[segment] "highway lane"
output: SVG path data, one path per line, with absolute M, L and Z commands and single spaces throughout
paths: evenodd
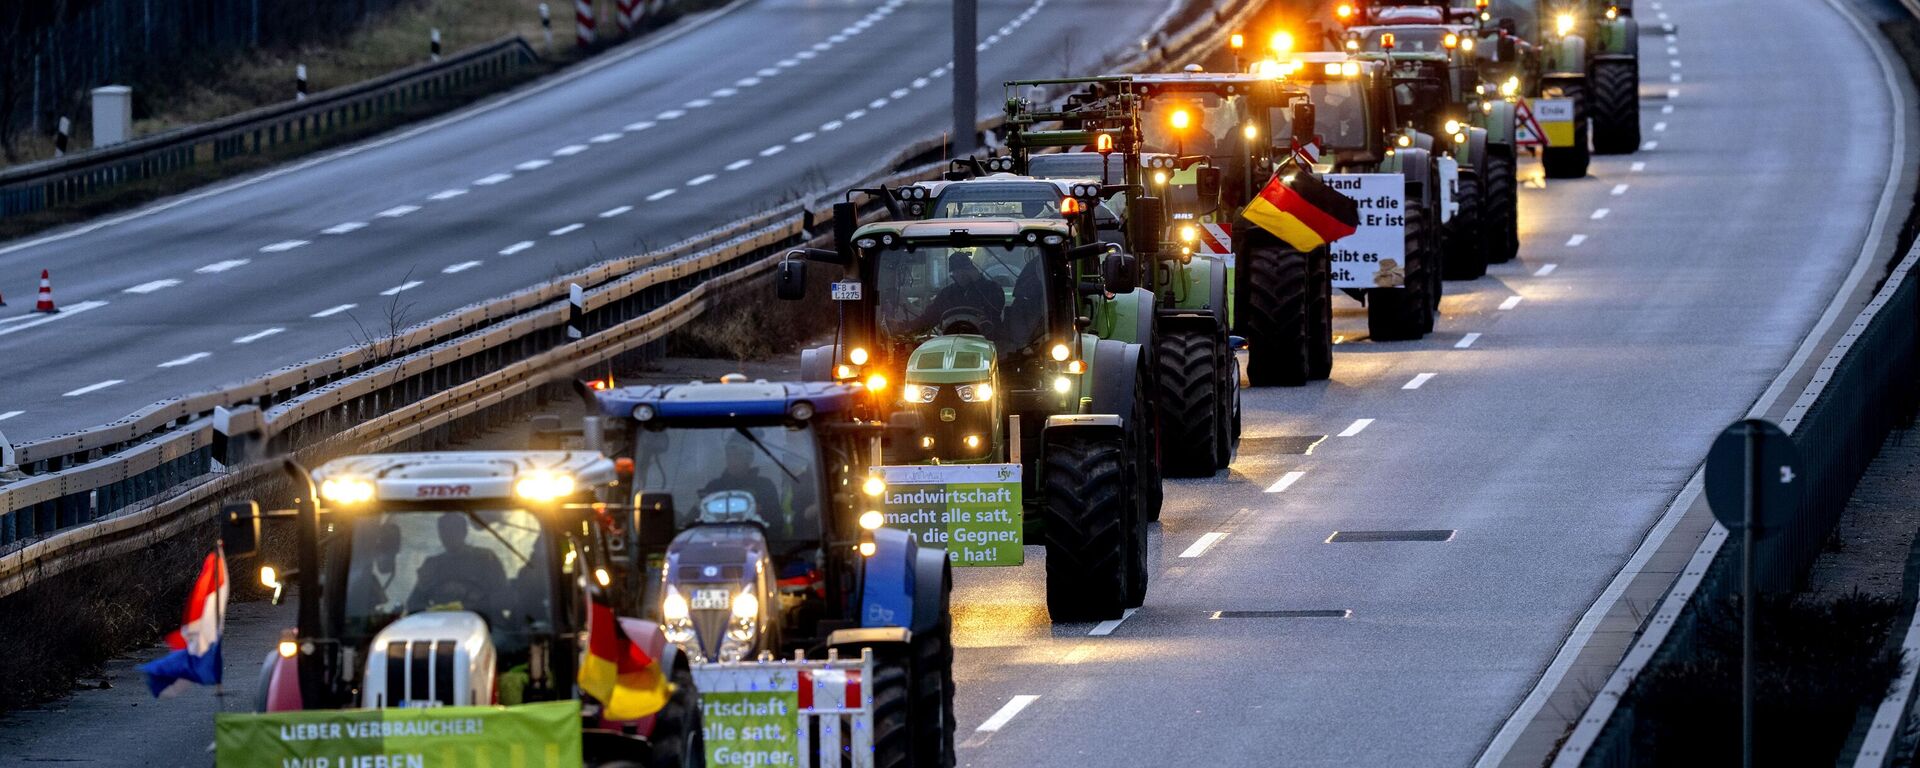
M 1570 629 L 1700 463 L 1712 436 L 1753 402 L 1811 328 L 1859 252 L 1890 165 L 1892 111 L 1869 50 L 1826 4 L 1767 0 L 1662 0 L 1637 7 L 1645 23 L 1678 23 L 1685 37 L 1643 37 L 1644 152 L 1595 160 L 1592 178 L 1525 189 L 1522 258 L 1470 283 L 1450 283 L 1439 332 L 1419 343 L 1375 344 L 1364 340 L 1364 315 L 1348 303 L 1335 320 L 1343 336 L 1332 381 L 1295 390 L 1246 390 L 1246 443 L 1229 474 L 1172 486 L 1153 554 L 1155 576 L 1146 605 L 1120 625 L 1046 625 L 1041 609 L 1043 560 L 1035 548 L 1022 569 L 961 571 L 955 598 L 963 765 L 1463 765 L 1472 761 L 1539 676 Z M 1335 531 L 1444 531 L 1447 541 L 1328 543 Z M 1344 618 L 1234 618 L 1219 611 L 1325 611 Z M 1849 140 L 1824 143 L 1819 154 L 1793 150 L 1842 124 Z
M 85 227 L 0 247 L 0 275 L 28 275 L 52 267 L 63 314 L 50 319 L 25 314 L 24 285 L 6 285 L 16 302 L 0 319 L 0 359 L 28 362 L 0 369 L 0 428 L 16 443 L 106 422 L 155 401 L 260 374 L 384 334 L 398 316 L 403 326 L 609 256 L 668 243 L 867 169 L 907 140 L 933 135 L 948 125 L 948 9 L 925 0 L 846 1 L 756 0 L 639 54 L 585 65 L 583 71 L 478 108 L 478 114 L 374 143 L 322 162 L 250 179 L 238 187 L 95 228 Z M 981 115 L 999 108 L 1001 80 L 1089 66 L 1096 53 L 1130 47 L 1170 7 L 1165 0 L 988 0 L 980 5 Z M 1059 44 L 1068 35 L 1077 53 L 1070 62 Z

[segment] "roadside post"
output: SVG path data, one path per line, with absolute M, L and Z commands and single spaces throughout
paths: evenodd
M 1748 418 L 1730 425 L 1713 443 L 1705 467 L 1705 487 L 1709 505 L 1717 520 L 1730 531 L 1740 534 L 1743 542 L 1741 576 L 1742 651 L 1741 669 L 1742 703 L 1742 767 L 1753 766 L 1754 740 L 1754 648 L 1756 601 L 1754 554 L 1757 541 L 1783 528 L 1797 515 L 1804 495 L 1798 472 L 1799 455 L 1792 438 L 1771 421 Z
M 953 0 L 953 53 L 952 58 L 953 106 L 953 130 L 951 146 L 953 158 L 971 155 L 975 148 L 974 137 L 976 128 L 977 76 L 977 22 L 978 0 Z

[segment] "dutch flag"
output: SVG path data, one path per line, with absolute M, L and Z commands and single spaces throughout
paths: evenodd
M 220 639 L 229 591 L 228 573 L 221 551 L 217 549 L 208 554 L 188 600 L 181 629 L 167 635 L 167 644 L 175 650 L 164 657 L 140 666 L 154 697 L 175 696 L 192 684 L 219 685 L 222 670 Z

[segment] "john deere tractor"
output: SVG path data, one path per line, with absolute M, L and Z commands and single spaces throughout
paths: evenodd
M 1591 153 L 1632 153 L 1640 143 L 1638 88 L 1638 24 L 1616 4 L 1586 0 L 1488 0 L 1480 15 L 1483 67 L 1503 96 L 1533 99 L 1533 115 L 1544 127 L 1542 165 L 1548 178 L 1579 178 L 1586 175 Z M 1564 137 L 1554 124 L 1571 123 Z M 1564 115 L 1558 113 L 1560 99 L 1568 103 Z
M 1396 90 L 1405 89 L 1410 97 L 1401 115 L 1423 131 L 1435 136 L 1440 148 L 1458 163 L 1459 175 L 1455 195 L 1460 207 L 1444 230 L 1446 252 L 1444 276 L 1449 279 L 1473 279 L 1485 274 L 1488 264 L 1509 261 L 1517 250 L 1517 186 L 1514 139 L 1514 105 L 1495 96 L 1490 99 L 1478 74 L 1473 27 L 1465 25 L 1396 25 L 1351 28 L 1346 39 L 1357 42 L 1358 58 L 1388 63 Z
M 890 465 L 1017 464 L 1021 476 L 1026 541 L 1039 540 L 1046 546 L 1047 609 L 1055 621 L 1107 620 L 1142 602 L 1146 591 L 1147 501 L 1152 453 L 1147 356 L 1142 346 L 1092 334 L 1093 317 L 1106 312 L 1123 325 L 1151 310 L 1134 290 L 1132 257 L 1101 241 L 1076 244 L 1082 220 L 991 217 L 886 221 L 856 227 L 854 205 L 842 202 L 835 209 L 836 249 L 798 249 L 782 261 L 776 275 L 782 299 L 803 299 L 808 263 L 838 265 L 843 271 L 833 290 L 841 321 L 834 345 L 804 351 L 802 378 L 860 384 L 869 418 L 893 423 L 908 436 L 895 439 L 885 458 Z

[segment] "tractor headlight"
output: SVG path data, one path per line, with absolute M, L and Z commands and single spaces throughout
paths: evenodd
M 1517 76 L 1510 76 L 1500 87 L 1500 92 L 1503 97 L 1513 97 L 1518 93 L 1519 83 Z
M 926 403 L 931 402 L 936 398 L 939 387 L 934 385 L 908 384 L 903 387 L 902 397 L 905 402 L 912 403 Z
M 859 347 L 855 347 L 849 351 L 847 360 L 852 364 L 857 366 L 866 364 L 869 359 L 869 353 L 865 348 Z
M 1456 120 L 1448 119 L 1444 125 L 1444 131 L 1448 134 L 1455 134 L 1460 132 L 1461 124 Z
M 1168 180 L 1168 176 L 1164 170 L 1154 172 L 1153 180 L 1155 185 L 1165 185 Z
M 339 504 L 357 504 L 372 500 L 375 495 L 375 486 L 371 481 L 355 477 L 327 478 L 320 487 L 320 495 L 326 501 Z
M 1411 136 L 1404 134 L 1397 136 L 1396 143 L 1400 148 L 1407 148 L 1412 146 L 1413 140 Z
M 994 391 L 991 384 L 983 382 L 977 384 L 956 386 L 956 391 L 962 401 L 971 403 L 976 402 L 989 402 L 992 398 Z
M 665 619 L 669 621 L 684 620 L 690 618 L 689 604 L 674 586 L 669 586 L 666 596 L 663 601 L 662 612 Z
M 1561 13 L 1556 16 L 1555 21 L 1556 30 L 1559 36 L 1566 36 L 1574 29 L 1575 23 L 1575 17 L 1570 13 Z
M 743 590 L 734 597 L 731 606 L 732 615 L 737 619 L 757 619 L 759 615 L 759 602 L 752 592 Z
M 1341 64 L 1341 75 L 1350 77 L 1359 75 L 1359 66 L 1357 62 L 1349 61 Z
M 1605 17 L 1609 20 L 1613 20 L 1618 17 L 1619 11 L 1617 6 L 1609 5 L 1605 12 Z
M 689 615 L 689 605 L 673 585 L 669 585 L 662 606 L 663 621 L 661 627 L 665 639 L 677 645 L 682 645 L 692 642 L 695 638 L 695 631 Z
M 1476 43 L 1473 38 L 1467 37 L 1460 40 L 1460 49 L 1465 52 L 1472 52 L 1475 48 Z
M 863 491 L 867 496 L 877 497 L 884 493 L 886 486 L 884 479 L 876 475 L 870 475 L 863 482 Z
M 867 378 L 865 384 L 868 391 L 875 393 L 883 392 L 886 388 L 888 383 L 884 375 L 876 373 Z
M 862 513 L 858 521 L 861 528 L 867 530 L 874 530 L 880 528 L 885 523 L 884 516 L 881 512 L 873 510 L 869 510 Z
M 1190 224 L 1180 226 L 1178 233 L 1178 237 L 1182 242 L 1191 244 L 1197 241 L 1198 237 L 1198 233 L 1195 227 Z M 1064 358 L 1056 357 L 1056 360 L 1064 360 Z
M 1052 359 L 1058 362 L 1065 362 L 1071 355 L 1071 350 L 1065 343 L 1057 343 L 1051 347 L 1050 352 Z
M 1057 376 L 1054 381 L 1053 386 L 1056 392 L 1062 394 L 1066 394 L 1072 389 L 1072 383 L 1070 379 L 1065 376 Z
M 537 502 L 549 502 L 574 493 L 576 485 L 574 477 L 569 473 L 537 470 L 518 477 L 514 485 L 515 495 L 527 500 Z

